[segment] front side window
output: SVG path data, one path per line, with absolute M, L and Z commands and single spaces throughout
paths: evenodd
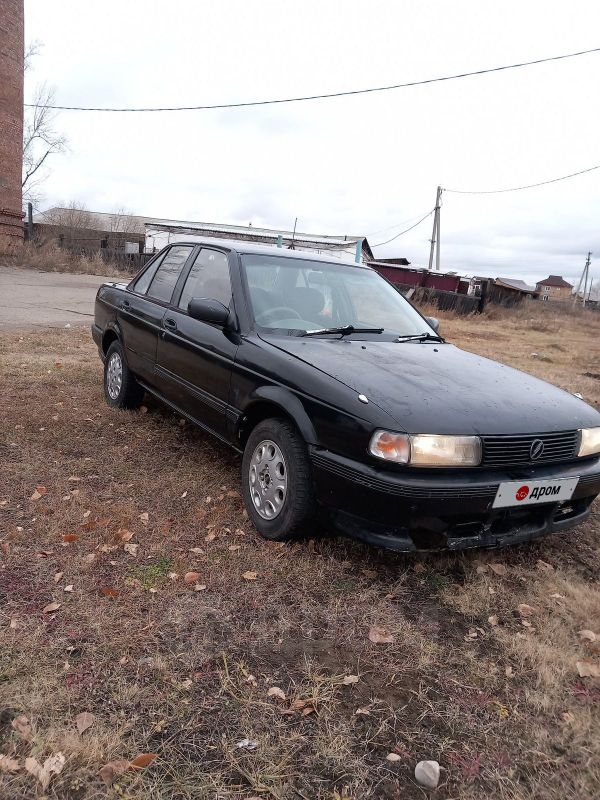
M 207 249 L 202 249 L 196 258 L 185 283 L 179 302 L 179 307 L 187 312 L 189 301 L 194 298 L 216 299 L 226 306 L 230 305 L 232 293 L 227 256 L 223 253 Z
M 353 326 L 357 328 L 383 328 L 385 336 L 393 337 L 434 333 L 428 324 L 400 293 L 372 269 L 348 264 L 330 263 L 266 255 L 244 255 L 242 262 L 249 291 L 253 315 L 258 328 L 286 330 L 292 335 L 308 331 L 333 327 Z
M 159 265 L 152 279 L 147 292 L 148 296 L 163 302 L 170 302 L 175 286 L 183 268 L 192 250 L 192 246 L 177 245 L 170 248 Z
M 136 293 L 143 294 L 145 295 L 151 282 L 166 253 L 163 253 L 156 258 L 141 275 L 134 284 L 133 289 Z

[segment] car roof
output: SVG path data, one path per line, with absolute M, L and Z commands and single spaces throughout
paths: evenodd
M 171 242 L 171 244 L 185 244 L 214 246 L 227 249 L 240 254 L 250 254 L 275 256 L 292 259 L 298 259 L 337 264 L 360 268 L 371 269 L 368 265 L 328 256 L 323 253 L 313 253 L 303 250 L 292 250 L 284 247 L 280 248 L 274 245 L 257 244 L 240 240 L 231 240 L 212 237 L 192 237 Z

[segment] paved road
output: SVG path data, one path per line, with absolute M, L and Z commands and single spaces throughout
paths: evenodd
M 63 327 L 68 324 L 73 325 L 90 325 L 93 318 L 95 293 L 102 282 L 116 279 L 92 275 L 43 272 L 31 269 L 9 267 L 0 265 L 0 329 Z

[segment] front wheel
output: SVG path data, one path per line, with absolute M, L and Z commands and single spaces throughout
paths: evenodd
M 310 466 L 306 445 L 296 429 L 289 421 L 281 419 L 268 419 L 258 424 L 251 433 L 245 447 L 242 463 L 242 489 L 245 505 L 252 522 L 262 536 L 273 541 L 285 541 L 310 532 L 310 524 L 315 514 L 315 503 Z
M 134 375 L 129 369 L 125 360 L 123 348 L 119 341 L 114 341 L 110 346 L 107 353 L 104 368 L 104 390 L 106 401 L 110 406 L 125 409 L 134 409 L 140 406 L 143 399 L 144 391 L 137 382 Z

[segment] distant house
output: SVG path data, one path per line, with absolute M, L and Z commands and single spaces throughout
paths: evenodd
M 142 252 L 145 239 L 144 232 L 144 224 L 148 218 L 122 213 L 94 212 L 74 205 L 70 207 L 54 207 L 33 215 L 33 226 L 34 238 L 47 241 L 54 241 L 62 246 L 90 250 L 107 249 L 129 253 L 137 253 Z
M 524 281 L 518 279 L 498 277 L 493 282 L 490 288 L 488 298 L 494 302 L 510 305 L 518 304 L 523 300 L 528 300 L 537 298 L 538 292 L 536 287 L 527 285 Z
M 545 279 L 536 283 L 536 288 L 539 294 L 540 299 L 544 301 L 562 301 L 570 299 L 572 295 L 573 285 L 568 282 L 558 275 L 550 275 Z

